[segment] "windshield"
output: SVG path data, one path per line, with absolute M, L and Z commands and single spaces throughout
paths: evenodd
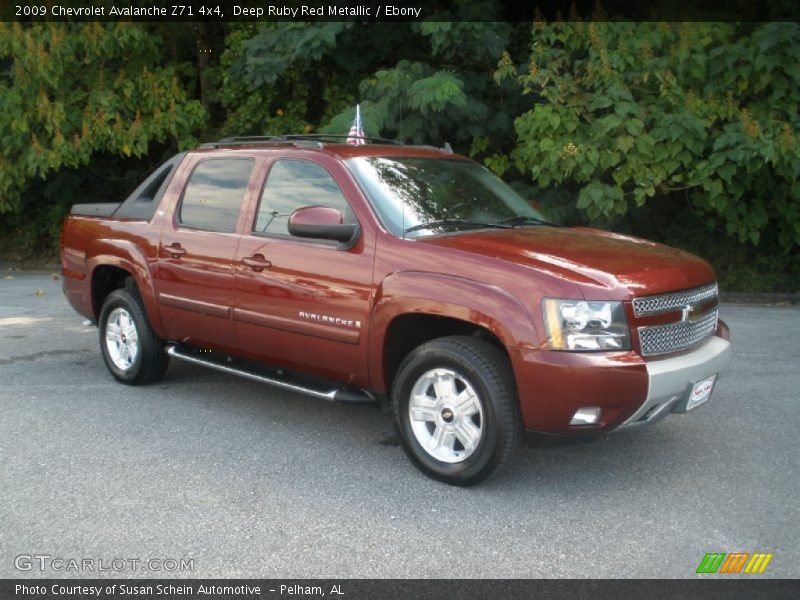
M 357 157 L 346 161 L 369 198 L 381 221 L 388 230 L 399 237 L 416 237 L 451 231 L 547 224 L 541 215 L 511 188 L 487 169 L 472 161 L 455 159 L 419 157 Z

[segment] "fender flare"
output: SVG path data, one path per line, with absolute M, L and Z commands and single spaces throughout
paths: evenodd
M 98 253 L 86 259 L 86 271 L 89 275 L 89 284 L 84 289 L 84 300 L 85 306 L 94 307 L 92 295 L 94 274 L 96 269 L 103 266 L 118 267 L 132 274 L 141 296 L 147 316 L 153 329 L 159 337 L 163 337 L 164 332 L 156 300 L 156 296 L 151 274 L 148 267 L 149 263 L 147 257 L 137 245 L 130 241 L 117 239 L 101 238 L 95 242 L 95 248 Z
M 455 318 L 489 330 L 502 342 L 511 357 L 520 346 L 538 345 L 541 336 L 528 309 L 516 298 L 499 287 L 456 276 L 430 272 L 404 271 L 388 275 L 378 287 L 372 312 L 369 340 L 368 365 L 373 387 L 379 390 L 387 390 L 384 371 L 386 335 L 393 320 L 402 315 L 421 314 Z

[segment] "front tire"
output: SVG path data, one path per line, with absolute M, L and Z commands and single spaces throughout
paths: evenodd
M 117 289 L 109 294 L 104 303 L 99 317 L 99 327 L 101 352 L 107 368 L 118 381 L 128 385 L 142 385 L 155 382 L 163 377 L 169 362 L 169 356 L 165 353 L 163 345 L 153 330 L 146 315 L 139 292 L 136 288 Z
M 417 347 L 403 362 L 395 378 L 392 393 L 395 421 L 405 452 L 418 468 L 432 478 L 452 484 L 466 486 L 481 482 L 502 466 L 512 453 L 522 436 L 522 427 L 517 406 L 517 393 L 512 370 L 505 355 L 492 344 L 479 338 L 455 336 L 434 340 Z

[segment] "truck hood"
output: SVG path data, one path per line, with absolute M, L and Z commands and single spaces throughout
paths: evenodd
M 671 247 L 637 238 L 589 228 L 545 227 L 526 227 L 522 228 L 459 233 L 418 239 L 422 242 L 495 258 L 533 268 L 579 284 L 602 287 L 611 290 L 626 289 L 633 296 L 654 294 L 699 286 L 715 279 L 714 271 L 707 262 L 693 255 Z

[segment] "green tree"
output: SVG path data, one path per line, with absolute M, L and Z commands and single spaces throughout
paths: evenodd
M 205 111 L 199 102 L 192 99 L 178 73 L 184 67 L 179 63 L 163 66 L 161 56 L 161 39 L 142 26 L 125 23 L 104 24 L 94 23 L 48 23 L 28 25 L 0 23 L 0 213 L 21 212 L 23 200 L 32 183 L 77 169 L 98 160 L 98 156 L 114 155 L 122 162 L 129 158 L 146 156 L 152 143 L 184 147 L 194 145 L 193 133 L 204 123 Z M 37 212 L 47 214 L 57 223 L 65 207 L 53 211 L 49 206 L 34 206 L 44 200 L 40 193 L 27 200 Z
M 788 22 L 741 25 L 726 23 L 673 23 L 575 22 L 546 24 L 534 23 L 532 52 L 526 72 L 517 78 L 525 93 L 531 94 L 532 106 L 515 121 L 519 143 L 513 155 L 520 169 L 542 186 L 556 185 L 568 191 L 591 219 L 625 214 L 631 206 L 642 207 L 649 197 L 670 195 L 684 203 L 687 194 L 693 209 L 723 223 L 729 234 L 756 244 L 767 229 L 775 232 L 785 250 L 800 244 L 800 148 L 798 144 L 800 93 L 800 24 Z
M 513 57 L 520 61 L 527 55 L 524 26 L 486 21 L 497 16 L 494 2 L 459 2 L 445 13 L 445 2 L 432 19 L 421 23 L 266 23 L 255 29 L 244 25 L 228 37 L 228 49 L 223 59 L 226 70 L 223 86 L 223 103 L 230 109 L 228 130 L 237 133 L 298 133 L 316 131 L 346 135 L 353 121 L 355 102 L 360 102 L 367 135 L 397 138 L 411 143 L 449 144 L 484 160 L 500 173 L 509 168 L 507 153 L 515 144 L 513 120 L 523 109 L 521 91 L 513 81 L 493 76 L 498 65 L 510 65 Z
M 510 42 L 513 27 L 506 23 L 454 22 L 431 21 L 412 25 L 411 47 L 424 49 L 421 56 L 413 52 L 403 53 L 395 62 L 368 75 L 360 82 L 358 94 L 369 133 L 398 138 L 407 142 L 440 144 L 447 142 L 475 154 L 484 150 L 513 144 L 514 99 L 520 95 L 512 88 L 503 95 L 505 85 L 494 80 L 493 73 Z M 327 125 L 326 130 L 347 131 L 353 116 L 350 105 Z
M 405 37 L 409 26 L 404 24 L 375 27 L 353 22 L 307 23 L 280 23 L 244 24 L 234 26 L 227 36 L 227 49 L 221 60 L 224 70 L 220 94 L 221 102 L 228 112 L 224 130 L 229 135 L 257 134 L 306 133 L 315 131 L 345 106 L 352 105 L 359 78 L 392 55 Z

